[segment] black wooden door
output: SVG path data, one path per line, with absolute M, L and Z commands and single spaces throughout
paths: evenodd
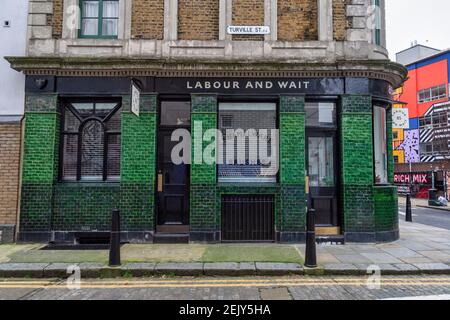
M 338 172 L 336 162 L 336 154 L 337 150 L 336 143 L 336 135 L 335 131 L 308 130 L 307 135 L 306 150 L 307 168 L 310 185 L 310 193 L 312 200 L 312 205 L 316 212 L 316 225 L 321 226 L 333 227 L 338 226 L 337 200 Z
M 171 141 L 172 129 L 164 129 L 160 128 L 158 134 L 158 159 L 157 182 L 158 215 L 157 220 L 158 225 L 189 225 L 189 164 L 174 164 L 171 158 L 172 149 L 178 142 Z

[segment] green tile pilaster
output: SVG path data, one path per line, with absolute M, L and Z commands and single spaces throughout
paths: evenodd
M 120 204 L 122 224 L 122 228 L 128 231 L 144 231 L 153 230 L 155 215 L 154 209 L 155 205 L 155 195 L 156 157 L 157 113 L 157 94 L 141 94 L 140 112 L 139 117 L 131 113 L 130 102 L 130 96 L 122 96 L 122 102 L 123 108 L 121 122 L 122 129 L 121 134 L 121 171 L 120 194 Z
M 281 225 L 277 229 L 282 232 L 305 232 L 306 217 L 305 194 L 305 101 L 304 96 L 292 96 L 284 95 L 280 97 L 279 116 L 279 130 L 280 144 L 279 148 L 280 168 Z
M 358 240 L 358 237 L 364 238 L 375 236 L 375 225 L 373 199 L 373 186 L 374 182 L 373 173 L 373 165 L 372 104 L 370 96 L 356 95 L 346 95 L 342 97 L 342 103 L 339 116 L 340 120 L 340 137 L 341 157 L 340 161 L 341 171 L 341 206 L 343 215 L 345 233 L 351 235 L 351 240 Z
M 20 223 L 19 238 L 21 233 L 34 232 L 44 236 L 51 230 L 52 208 L 52 204 L 54 193 L 54 186 L 57 180 L 60 121 L 60 116 L 58 108 L 58 98 L 56 94 L 34 94 L 26 96 L 25 113 L 25 127 L 22 172 L 22 186 Z
M 203 141 L 203 135 L 207 129 L 217 129 L 217 96 L 205 94 L 193 94 L 191 98 L 191 134 L 192 138 L 191 169 L 190 214 L 190 218 L 191 238 L 196 238 L 195 234 L 209 233 L 217 231 L 219 222 L 218 215 L 216 209 L 216 163 L 209 164 L 203 161 L 203 152 L 208 145 L 214 141 Z

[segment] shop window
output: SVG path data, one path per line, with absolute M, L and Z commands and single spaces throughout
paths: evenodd
M 387 155 L 387 145 L 386 122 L 386 108 L 378 106 L 374 106 L 373 110 L 374 118 L 373 124 L 374 126 L 374 155 L 375 177 L 375 184 L 388 184 Z
M 80 0 L 81 22 L 81 26 L 79 36 L 83 38 L 117 38 L 118 34 L 119 10 L 119 0 Z
M 222 135 L 222 145 L 218 144 L 218 182 L 276 182 L 276 178 L 278 170 L 278 142 L 276 103 L 221 103 L 219 106 L 219 130 Z
M 73 102 L 71 103 L 65 103 L 63 108 L 64 120 L 62 135 L 62 163 L 61 178 L 65 181 L 113 181 L 120 179 L 120 162 L 121 148 L 120 129 L 121 125 L 120 116 L 120 103 L 116 102 Z

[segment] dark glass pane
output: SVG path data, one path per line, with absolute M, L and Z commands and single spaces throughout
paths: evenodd
M 179 126 L 190 125 L 190 102 L 186 101 L 165 101 L 161 103 L 161 125 Z
M 308 173 L 310 180 L 310 186 L 315 187 L 334 187 L 334 164 L 333 137 L 310 137 L 308 140 L 308 165 L 309 163 Z
M 117 105 L 117 103 L 96 103 L 95 106 L 95 115 L 101 118 L 103 118 L 107 116 Z
M 87 117 L 93 115 L 94 111 L 94 104 L 92 103 L 72 103 L 72 105 L 80 115 L 80 116 L 85 117 Z
M 66 107 L 65 111 L 64 130 L 67 132 L 78 132 L 80 122 L 76 116 L 67 108 Z
M 322 103 L 323 102 L 317 102 L 315 103 L 306 103 L 305 107 L 306 117 L 306 126 L 311 127 L 334 127 L 336 124 L 336 111 L 335 104 L 326 102 Z
M 108 179 L 113 180 L 119 179 L 120 175 L 120 168 L 121 146 L 121 135 L 108 135 L 108 157 L 107 161 L 108 169 Z
M 77 170 L 77 161 L 78 139 L 78 135 L 63 135 L 64 142 L 63 151 L 63 171 L 62 169 L 63 180 L 76 180 Z
M 102 124 L 97 121 L 89 121 L 83 129 L 82 136 L 82 148 L 81 171 L 81 175 L 82 179 L 89 180 L 103 180 L 103 166 L 104 144 L 104 136 Z
M 111 117 L 110 117 L 106 123 L 106 127 L 108 131 L 115 131 L 120 132 L 121 128 L 121 113 L 119 108 Z

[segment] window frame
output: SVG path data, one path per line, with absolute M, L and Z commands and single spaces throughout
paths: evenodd
M 78 32 L 78 38 L 85 39 L 118 39 L 119 33 L 119 24 L 121 16 L 120 11 L 120 0 L 79 0 L 80 16 L 80 24 Z M 98 1 L 99 5 L 98 10 L 98 14 L 97 21 L 98 19 L 97 30 L 97 35 L 83 35 L 83 20 L 89 18 L 84 18 L 83 13 L 83 7 L 85 1 Z M 118 3 L 119 9 L 117 18 L 103 18 L 103 1 L 113 1 Z M 117 20 L 117 35 L 103 35 L 103 19 L 113 19 Z M 95 18 L 90 18 L 93 19 Z
M 373 180 L 375 186 L 384 186 L 389 185 L 389 161 L 388 130 L 387 126 L 388 118 L 388 112 L 392 112 L 392 107 L 384 103 L 377 101 L 372 101 L 372 138 L 373 144 L 372 148 L 373 154 Z M 375 140 L 376 136 L 375 131 L 375 109 L 377 108 L 384 110 L 384 117 L 385 123 L 384 127 L 385 149 L 385 155 L 384 159 L 386 171 L 386 181 L 377 182 L 377 175 L 376 152 L 376 147 Z
M 275 124 L 276 130 L 280 130 L 279 113 L 279 101 L 278 97 L 268 96 L 251 97 L 238 95 L 236 96 L 222 96 L 218 97 L 216 109 L 217 113 L 216 125 L 216 129 L 220 131 L 221 125 L 220 108 L 220 104 L 234 103 L 238 104 L 242 103 L 243 104 L 247 103 L 250 104 L 273 104 L 275 107 Z M 277 172 L 273 177 L 273 179 L 268 178 L 262 179 L 258 181 L 257 178 L 244 178 L 240 180 L 238 179 L 227 179 L 223 180 L 219 175 L 219 165 L 216 160 L 216 179 L 217 183 L 222 184 L 247 185 L 246 184 L 279 184 L 280 167 Z M 278 166 L 280 166 L 280 144 L 281 138 L 279 134 L 278 139 L 278 146 L 277 155 Z M 257 112 L 260 110 L 252 110 Z
M 121 136 L 122 130 L 107 130 L 107 122 L 118 112 L 120 113 L 122 106 L 122 101 L 117 98 L 96 98 L 92 99 L 82 98 L 72 99 L 63 100 L 60 104 L 61 121 L 60 122 L 60 132 L 59 136 L 60 140 L 59 147 L 59 157 L 58 180 L 60 182 L 86 183 L 97 182 L 119 182 L 121 178 L 120 171 L 118 178 L 108 178 L 108 151 L 109 137 L 116 135 Z M 85 125 L 92 121 L 97 121 L 101 124 L 103 131 L 103 163 L 101 179 L 82 179 L 82 146 L 83 142 L 82 135 Z M 64 174 L 65 136 L 77 136 L 76 174 L 74 179 L 65 179 Z M 85 117 L 81 117 L 72 103 L 92 103 L 94 106 L 94 112 L 92 115 Z M 66 116 L 66 112 L 70 112 L 80 121 L 77 132 L 66 131 L 65 128 Z M 103 119 L 95 114 L 95 106 L 100 103 L 114 103 L 116 104 Z M 121 161 L 119 158 L 119 165 Z

